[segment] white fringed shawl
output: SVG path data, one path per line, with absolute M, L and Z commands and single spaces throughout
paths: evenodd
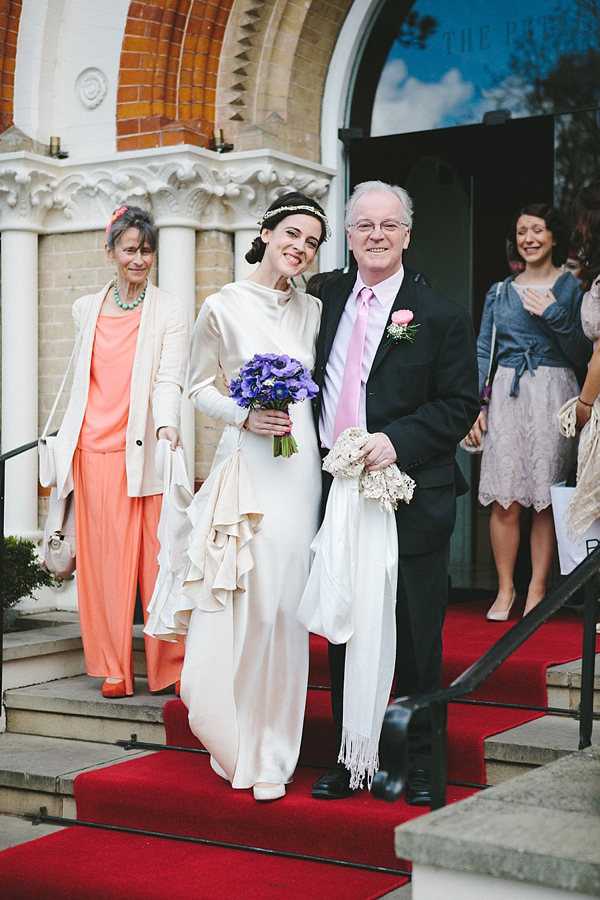
M 343 432 L 322 464 L 334 477 L 322 526 L 312 545 L 315 559 L 298 611 L 298 618 L 310 631 L 325 636 L 332 644 L 346 643 L 342 742 L 339 759 L 351 772 L 351 788 L 361 787 L 366 775 L 369 789 L 378 766 L 379 736 L 392 685 L 395 662 L 395 611 L 398 550 L 394 510 L 400 500 L 407 502 L 412 498 L 415 483 L 394 464 L 376 472 L 366 472 L 360 450 L 370 436 L 364 429 L 350 428 Z

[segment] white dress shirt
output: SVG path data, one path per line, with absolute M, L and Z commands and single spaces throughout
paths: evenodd
M 333 448 L 333 440 L 335 416 L 342 384 L 350 336 L 360 307 L 359 292 L 366 286 L 359 273 L 347 301 L 338 326 L 327 363 L 322 391 L 322 401 L 319 425 L 320 440 L 323 447 L 329 449 Z M 376 285 L 370 287 L 375 296 L 371 301 L 363 353 L 359 415 L 358 427 L 366 429 L 366 385 L 377 349 L 381 341 L 392 305 L 401 287 L 404 275 L 404 269 L 402 265 L 397 273 Z

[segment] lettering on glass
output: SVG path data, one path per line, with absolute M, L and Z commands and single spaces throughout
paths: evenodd
M 473 25 L 457 30 L 442 32 L 442 41 L 446 55 L 465 54 L 490 50 L 496 47 L 512 45 L 515 41 L 523 39 L 547 38 L 556 24 L 556 15 L 546 14 L 535 17 L 530 17 L 519 20 L 508 20 L 503 23 Z

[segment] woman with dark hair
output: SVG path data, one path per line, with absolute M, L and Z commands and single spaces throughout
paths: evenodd
M 549 486 L 564 479 L 573 465 L 577 447 L 560 433 L 556 416 L 563 403 L 578 390 L 574 369 L 585 367 L 591 353 L 591 345 L 583 333 L 580 320 L 581 292 L 579 284 L 569 272 L 560 274 L 569 248 L 569 231 L 560 211 L 547 204 L 530 204 L 515 213 L 510 238 L 525 264 L 524 271 L 491 288 L 486 297 L 478 343 L 480 391 L 488 373 L 494 324 L 496 328 L 495 360 L 497 364 L 487 424 L 482 413 L 466 439 L 473 445 L 481 444 L 481 431 L 488 431 L 483 450 L 478 500 L 484 505 L 493 504 L 490 522 L 491 543 L 498 575 L 498 595 L 486 618 L 491 621 L 507 621 L 515 596 L 513 574 L 520 537 L 520 514 L 523 507 L 533 507 L 531 546 L 532 573 L 525 606 L 526 615 L 545 595 L 546 582 L 556 545 Z
M 223 572 L 230 560 L 219 561 L 218 575 L 195 594 L 192 573 L 186 576 L 175 617 L 189 622 L 180 694 L 188 709 L 191 728 L 210 752 L 213 769 L 237 788 L 252 788 L 256 800 L 274 800 L 285 795 L 285 784 L 290 781 L 299 756 L 308 673 L 308 633 L 295 616 L 309 572 L 310 546 L 318 528 L 320 493 L 320 458 L 310 403 L 293 406 L 294 432 L 300 451 L 289 458 L 273 456 L 273 437 L 289 434 L 292 423 L 287 412 L 263 409 L 249 412 L 219 390 L 222 372 L 229 383 L 253 355 L 271 353 L 292 357 L 313 369 L 321 305 L 318 299 L 298 291 L 290 281 L 307 270 L 328 233 L 327 218 L 317 202 L 295 191 L 279 198 L 266 211 L 246 259 L 259 265 L 246 279 L 228 285 L 205 300 L 194 327 L 190 359 L 190 396 L 198 410 L 225 425 L 209 478 L 193 502 L 194 518 L 202 519 L 207 506 L 222 513 L 233 491 L 219 479 L 223 461 L 239 460 L 235 469 L 240 481 L 247 476 L 243 509 L 229 506 L 227 532 L 240 528 L 237 554 L 251 554 L 235 562 L 239 576 L 235 590 L 216 606 L 212 599 L 224 582 Z M 190 560 L 206 555 L 206 541 L 192 533 L 189 549 Z M 240 522 L 247 511 L 256 531 L 250 539 Z
M 116 268 L 116 276 L 100 292 L 77 299 L 73 307 L 76 337 L 73 384 L 66 412 L 56 440 L 57 489 L 60 497 L 75 489 L 78 603 L 87 673 L 105 679 L 101 694 L 113 698 L 133 694 L 132 625 L 138 587 L 145 616 L 158 571 L 158 531 L 163 487 L 154 467 L 157 439 L 168 439 L 173 450 L 181 444 L 179 434 L 180 410 L 188 347 L 188 320 L 181 300 L 156 288 L 148 279 L 156 255 L 158 231 L 151 215 L 138 207 L 123 207 L 115 212 L 107 229 L 106 256 Z M 149 690 L 159 691 L 179 681 L 184 647 L 146 638 L 146 654 Z

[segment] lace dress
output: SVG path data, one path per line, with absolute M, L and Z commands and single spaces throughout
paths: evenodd
M 539 511 L 551 505 L 550 486 L 565 479 L 574 464 L 577 451 L 576 442 L 562 435 L 558 424 L 557 413 L 566 401 L 578 393 L 577 379 L 572 369 L 539 365 L 533 374 L 525 370 L 520 379 L 518 396 L 509 396 L 515 371 L 499 365 L 494 378 L 488 421 L 488 432 L 482 456 L 478 501 L 486 506 L 495 501 L 506 509 L 514 502 Z M 519 302 L 526 286 L 513 283 L 515 302 Z M 498 327 L 498 344 L 502 342 L 502 332 Z M 544 292 L 548 287 L 536 287 Z

